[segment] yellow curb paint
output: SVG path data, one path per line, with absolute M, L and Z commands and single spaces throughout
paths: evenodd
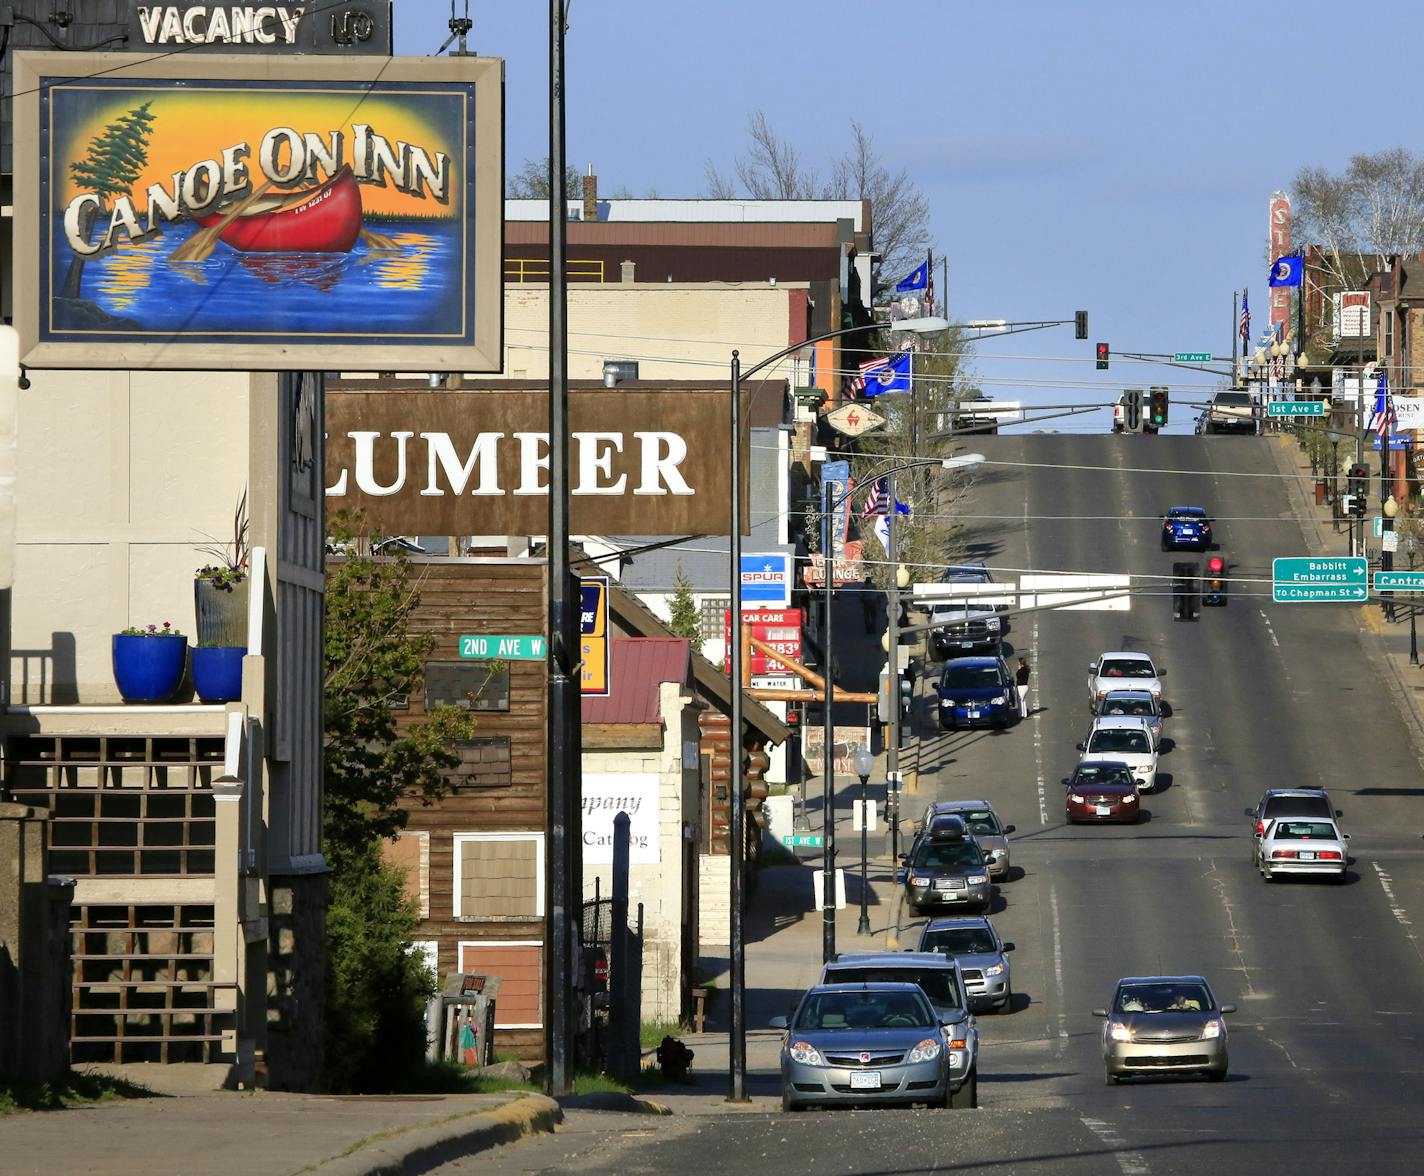
M 1363 605 L 1360 610 L 1366 626 L 1376 635 L 1384 634 L 1384 626 L 1382 610 L 1372 605 Z

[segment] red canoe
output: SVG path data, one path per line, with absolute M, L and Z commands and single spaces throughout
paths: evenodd
M 236 251 L 262 253 L 347 253 L 356 242 L 362 227 L 362 210 L 360 188 L 350 167 L 344 165 L 331 179 L 316 187 L 293 193 L 280 193 L 262 197 L 223 229 L 219 238 Z M 200 226 L 207 227 L 219 222 L 225 213 L 221 208 L 193 218 Z

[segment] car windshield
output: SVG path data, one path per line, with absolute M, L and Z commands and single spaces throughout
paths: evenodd
M 1264 816 L 1268 818 L 1287 816 L 1332 816 L 1330 801 L 1323 796 L 1319 797 L 1310 797 L 1292 796 L 1271 798 L 1266 802 Z
M 923 994 L 911 990 L 889 991 L 868 990 L 856 992 L 813 992 L 806 997 L 797 1013 L 795 1028 L 805 1030 L 865 1029 L 904 1027 L 929 1027 L 935 1025 L 937 1020 Z
M 1155 672 L 1150 662 L 1135 659 L 1131 660 L 1109 659 L 1101 664 L 1098 671 L 1099 675 L 1108 677 L 1151 678 L 1155 677 Z
M 910 865 L 915 868 L 935 870 L 967 870 L 982 866 L 982 856 L 977 844 L 969 841 L 942 841 L 924 840 L 915 850 Z
M 1120 1013 L 1164 1013 L 1186 1011 L 1208 1011 L 1214 1007 L 1210 995 L 1201 984 L 1168 982 L 1124 985 L 1119 988 L 1114 1010 Z
M 1121 784 L 1132 785 L 1133 781 L 1129 771 L 1122 765 L 1089 765 L 1080 766 L 1075 776 L 1075 783 L 1080 786 L 1085 785 Z
M 1002 829 L 998 821 L 996 814 L 988 810 L 956 810 L 953 815 L 961 820 L 970 834 L 1001 835 Z
M 983 927 L 955 927 L 925 930 L 920 947 L 924 951 L 941 951 L 953 954 L 981 954 L 992 953 L 997 950 L 992 936 L 988 929 Z
M 1100 713 L 1115 716 L 1143 716 L 1152 717 L 1154 713 L 1152 702 L 1149 698 L 1107 698 L 1100 707 Z
M 891 967 L 834 967 L 827 970 L 825 983 L 916 983 L 935 1005 L 958 1007 L 963 1005 L 953 969 L 946 967 L 933 968 L 921 966 Z
M 1249 393 L 1241 392 L 1222 392 L 1215 395 L 1214 399 L 1216 404 L 1246 406 L 1251 405 L 1252 401 Z
M 1332 823 L 1315 821 L 1278 821 L 1272 832 L 1273 838 L 1307 839 L 1318 838 L 1335 840 L 1338 836 Z
M 952 666 L 945 668 L 940 685 L 944 690 L 993 688 L 1002 685 L 997 666 Z
M 992 583 L 992 575 L 985 569 L 961 568 L 949 568 L 943 573 L 941 581 L 947 583 Z
M 1086 749 L 1091 753 L 1147 754 L 1151 751 L 1147 734 L 1141 730 L 1105 729 L 1094 732 Z

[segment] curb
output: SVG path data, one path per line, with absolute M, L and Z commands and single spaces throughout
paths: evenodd
M 669 1116 L 674 1113 L 671 1108 L 653 1101 L 614 1091 L 600 1091 L 563 1097 L 558 1100 L 560 1108 L 605 1111 L 664 1116 Z
M 544 1095 L 530 1094 L 489 1110 L 459 1115 L 429 1127 L 415 1128 L 375 1142 L 309 1168 L 319 1176 L 399 1176 L 430 1171 L 440 1165 L 539 1133 L 552 1132 L 564 1116 L 558 1103 Z

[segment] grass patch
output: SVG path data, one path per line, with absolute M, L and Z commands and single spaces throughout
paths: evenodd
M 655 1048 L 660 1045 L 665 1036 L 679 1037 L 690 1032 L 689 1027 L 679 1022 L 648 1022 L 640 1025 L 640 1044 L 642 1048 L 647 1049 Z
M 162 1097 L 147 1088 L 132 1082 L 95 1073 L 71 1070 L 56 1078 L 41 1082 L 0 1078 L 0 1114 L 28 1111 L 61 1110 L 71 1106 L 124 1099 Z

